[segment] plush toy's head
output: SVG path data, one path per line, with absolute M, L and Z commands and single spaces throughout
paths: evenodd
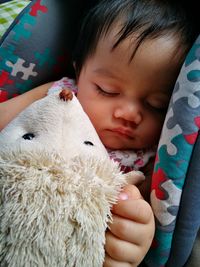
M 101 267 L 104 259 L 105 232 L 108 222 L 111 218 L 110 207 L 116 200 L 121 186 L 125 184 L 125 177 L 119 170 L 118 166 L 108 158 L 107 153 L 90 121 L 75 96 L 71 101 L 61 101 L 57 93 L 34 103 L 25 110 L 0 133 L 0 242 L 0 266 L 36 266 Z
M 107 156 L 107 153 L 98 136 L 93 126 L 88 117 L 85 113 L 76 97 L 73 97 L 72 100 L 64 101 L 59 98 L 58 94 L 53 94 L 34 103 L 24 111 L 4 129 L 1 133 L 0 141 L 1 153 L 4 151 L 9 152 L 9 150 L 18 152 L 25 151 L 47 151 L 50 153 L 57 153 L 65 159 L 67 160 L 77 155 L 83 154 L 84 156 L 88 155 Z

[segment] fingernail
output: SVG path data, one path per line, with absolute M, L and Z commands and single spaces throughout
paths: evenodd
M 119 195 L 119 199 L 122 200 L 127 200 L 128 198 L 128 194 L 124 193 L 120 193 Z

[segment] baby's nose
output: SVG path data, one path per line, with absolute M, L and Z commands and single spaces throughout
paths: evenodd
M 127 121 L 133 122 L 138 125 L 142 120 L 142 115 L 140 106 L 138 104 L 128 103 L 118 107 L 117 107 L 114 113 L 115 118 L 118 118 L 123 119 Z

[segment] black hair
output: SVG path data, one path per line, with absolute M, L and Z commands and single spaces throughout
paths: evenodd
M 149 38 L 155 38 L 160 37 L 163 35 L 173 35 L 178 36 L 179 43 L 178 46 L 182 45 L 185 49 L 184 53 L 186 53 L 197 37 L 199 33 L 200 24 L 197 20 L 198 16 L 192 2 L 195 0 L 186 1 L 176 0 L 102 0 L 93 8 L 90 11 L 85 18 L 80 33 L 74 55 L 74 60 L 76 67 L 76 75 L 79 76 L 82 67 L 86 60 L 95 50 L 99 39 L 106 35 L 119 21 L 123 23 L 118 33 L 116 41 L 113 45 L 113 50 L 124 40 L 135 33 L 139 33 L 136 48 L 133 49 L 132 59 L 137 49 L 143 41 Z

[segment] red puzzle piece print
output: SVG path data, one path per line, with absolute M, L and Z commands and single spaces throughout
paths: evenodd
M 195 142 L 198 134 L 198 132 L 194 132 L 194 133 L 186 135 L 184 135 L 184 137 L 187 143 L 191 144 L 192 146 Z
M 192 145 L 196 142 L 197 134 L 198 136 L 198 131 L 191 134 L 185 135 L 184 136 L 185 140 L 190 144 Z M 199 130 L 200 128 L 200 116 L 198 116 L 194 118 L 194 122 L 197 127 L 198 127 Z
M 4 102 L 4 101 L 8 100 L 8 93 L 6 91 L 0 90 L 0 103 Z
M 194 118 L 195 125 L 200 129 L 200 116 L 196 116 L 198 117 Z
M 164 172 L 160 167 L 157 172 L 154 172 L 152 180 L 152 190 L 155 190 L 155 194 L 158 199 L 163 200 L 167 198 L 167 195 L 165 191 L 162 187 L 162 185 L 166 180 L 167 182 L 167 180 L 166 176 Z
M 3 70 L 2 71 L 2 72 L 0 76 L 0 87 L 2 87 L 6 84 L 13 84 L 13 80 L 10 80 L 9 77 L 9 73 Z
M 46 13 L 48 10 L 49 9 L 45 6 L 40 4 L 41 2 L 41 0 L 38 0 L 31 8 L 31 10 L 29 14 L 32 16 L 36 16 L 38 15 L 38 11 L 42 11 L 40 12 Z
M 57 63 L 56 64 L 54 67 L 54 73 L 58 74 L 62 72 L 62 70 L 66 69 L 69 61 L 69 57 L 70 58 L 68 53 L 66 53 L 64 54 L 59 56 L 56 60 Z
M 151 248 L 156 249 L 158 246 L 159 248 L 159 243 L 155 238 L 155 236 L 152 242 L 151 247 Z

